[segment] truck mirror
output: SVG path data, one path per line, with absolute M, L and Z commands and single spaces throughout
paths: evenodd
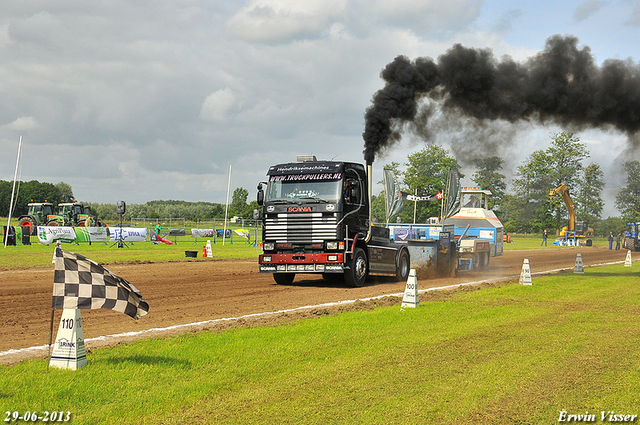
M 258 205 L 262 206 L 264 202 L 264 191 L 260 188 L 257 193 L 257 201 Z

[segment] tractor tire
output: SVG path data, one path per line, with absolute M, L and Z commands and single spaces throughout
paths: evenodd
M 273 276 L 275 283 L 281 285 L 291 285 L 293 282 L 295 277 L 295 273 L 274 273 Z
M 410 270 L 410 259 L 409 254 L 406 250 L 402 250 L 399 255 L 398 262 L 396 266 L 396 281 L 406 281 L 408 278 Z
M 37 235 L 37 228 L 36 223 L 34 219 L 30 217 L 26 217 L 19 220 L 19 226 L 29 226 L 30 228 L 30 235 L 33 236 Z
M 347 285 L 351 287 L 361 287 L 364 285 L 369 269 L 367 256 L 363 249 L 356 247 L 353 253 L 352 258 L 348 263 L 348 269 L 344 271 L 344 280 Z
M 61 225 L 63 224 L 56 220 L 51 220 L 46 223 L 47 226 L 63 226 Z

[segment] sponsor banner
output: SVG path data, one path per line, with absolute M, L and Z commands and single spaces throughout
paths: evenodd
M 196 238 L 201 237 L 206 237 L 211 238 L 215 236 L 215 229 L 191 229 L 192 237 Z
M 76 241 L 81 242 L 107 242 L 109 239 L 109 227 L 77 227 L 74 228 L 76 235 Z
M 109 239 L 109 227 L 76 227 L 54 226 L 38 226 L 38 239 L 40 243 L 48 245 L 56 241 L 71 243 L 72 242 L 107 242 Z
M 48 245 L 55 241 L 68 242 L 74 242 L 76 239 L 76 234 L 73 227 L 55 226 L 38 226 L 38 241 L 43 244 Z
M 124 242 L 145 242 L 147 239 L 147 228 L 120 227 L 110 227 L 110 241 L 115 242 L 120 240 Z
M 172 228 L 170 229 L 169 230 L 169 236 L 185 236 L 186 234 L 186 232 L 184 228 Z
M 403 192 L 400 192 L 403 198 L 407 200 L 416 202 L 419 201 L 434 201 L 441 200 L 442 198 L 442 193 L 440 192 L 437 193 L 432 195 L 422 196 L 418 196 Z

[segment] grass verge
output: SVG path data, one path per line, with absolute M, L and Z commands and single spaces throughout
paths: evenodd
M 77 372 L 52 369 L 45 374 L 46 363 L 41 360 L 0 367 L 0 411 L 71 411 L 74 424 L 114 423 L 135 424 L 213 423 L 237 424 L 416 423 L 450 424 L 457 423 L 556 423 L 562 410 L 572 414 L 595 413 L 600 420 L 600 411 L 640 414 L 640 351 L 636 350 L 640 332 L 637 322 L 640 311 L 640 272 L 621 266 L 587 268 L 583 276 L 571 273 L 535 278 L 533 286 L 508 285 L 448 294 L 430 292 L 421 296 L 421 308 L 400 310 L 399 305 L 307 319 L 275 327 L 239 328 L 218 333 L 208 332 L 148 340 L 90 351 L 87 366 Z

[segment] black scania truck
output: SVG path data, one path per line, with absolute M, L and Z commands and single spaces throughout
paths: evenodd
M 406 280 L 409 274 L 410 260 L 406 245 L 393 243 L 389 237 L 389 229 L 372 225 L 370 212 L 371 166 L 348 162 L 319 161 L 313 156 L 298 156 L 297 162 L 271 166 L 267 174 L 268 181 L 259 183 L 257 201 L 262 207 L 262 228 L 263 254 L 259 256 L 260 272 L 273 274 L 275 282 L 279 284 L 292 284 L 296 273 L 312 273 L 321 274 L 327 279 L 342 277 L 348 286 L 361 287 L 369 275 L 394 277 L 400 280 Z

